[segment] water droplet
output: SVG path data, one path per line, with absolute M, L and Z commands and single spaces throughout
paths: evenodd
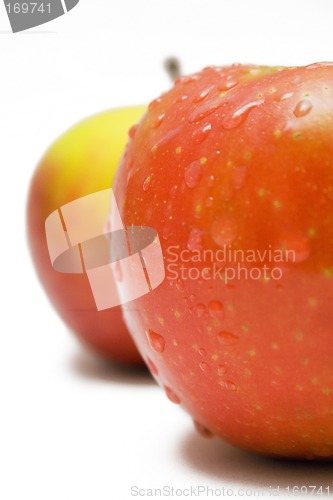
M 277 95 L 276 98 L 279 102 L 285 101 L 286 100 L 290 98 L 294 95 L 294 92 L 285 92 L 281 95 Z
M 212 300 L 214 301 L 210 301 L 208 305 L 208 309 L 209 313 L 212 318 L 223 318 L 224 308 L 221 302 L 216 300 Z
M 306 66 L 306 69 L 312 70 L 313 69 L 317 69 L 319 68 L 333 66 L 333 62 L 325 62 L 325 61 L 323 62 L 313 63 L 309 65 Z
M 196 81 L 200 78 L 199 75 L 195 74 L 191 75 L 185 76 L 181 76 L 175 80 L 174 85 L 177 86 L 181 84 L 183 85 L 187 85 Z
M 178 188 L 178 187 L 179 186 L 175 185 L 171 188 L 169 195 L 169 199 L 172 200 L 176 199 Z
M 295 237 L 297 236 L 284 240 L 281 246 L 285 252 L 285 262 L 298 263 L 303 262 L 307 260 L 311 252 L 311 248 L 308 239 L 304 237 Z
M 194 420 L 193 421 L 194 427 L 195 429 L 202 437 L 209 438 L 213 437 L 213 433 L 207 428 L 198 422 Z
M 207 182 L 208 186 L 211 187 L 213 186 L 215 181 L 215 177 L 214 175 L 210 175 Z
M 233 381 L 227 380 L 226 382 L 225 380 L 225 385 L 226 389 L 233 391 L 237 391 L 237 386 Z
M 155 351 L 161 353 L 165 350 L 165 339 L 159 334 L 149 329 L 147 335 L 151 348 Z
M 199 348 L 198 351 L 199 355 L 203 357 L 207 355 L 207 353 L 205 349 L 203 348 Z
M 238 336 L 237 336 L 231 332 L 225 331 L 220 331 L 217 336 L 219 341 L 222 345 L 229 345 L 233 344 L 238 340 Z
M 207 102 L 203 104 L 197 108 L 190 114 L 189 119 L 189 123 L 194 123 L 202 121 L 204 119 L 217 110 L 225 104 L 225 102 L 223 98 L 218 98 Z
M 138 128 L 138 124 L 134 124 L 136 125 L 131 126 L 128 132 L 128 135 L 130 139 L 133 139 L 135 135 Z
M 209 122 L 201 127 L 193 131 L 192 135 L 191 136 L 192 140 L 195 144 L 199 144 L 203 142 L 208 136 L 212 128 L 211 124 Z
M 152 120 L 150 125 L 151 129 L 157 129 L 162 123 L 164 119 L 165 115 L 165 113 L 163 113 L 159 115 Z
M 310 112 L 312 108 L 312 104 L 308 99 L 304 99 L 304 100 L 299 101 L 294 110 L 294 115 L 297 117 L 301 117 L 305 116 Z
M 192 102 L 194 103 L 198 103 L 202 101 L 207 97 L 211 90 L 212 90 L 213 86 L 209 86 L 209 87 L 200 92 L 200 94 L 194 98 Z
M 213 198 L 212 196 L 211 196 L 207 198 L 205 204 L 206 207 L 211 207 L 213 204 L 214 199 Z
M 197 186 L 201 179 L 202 175 L 202 166 L 201 161 L 197 160 L 193 162 L 186 168 L 184 175 L 185 180 L 186 184 L 189 188 L 193 188 Z
M 192 228 L 190 232 L 187 244 L 188 249 L 192 251 L 195 250 L 201 250 L 202 248 L 202 239 L 203 233 L 200 229 L 196 228 Z
M 146 362 L 148 367 L 150 371 L 153 375 L 158 376 L 158 371 L 155 365 L 151 360 L 150 358 L 147 358 Z
M 237 234 L 237 230 L 236 226 L 234 222 L 230 216 L 224 215 L 226 216 L 221 216 L 212 224 L 211 235 L 212 238 L 216 244 L 222 247 L 225 245 L 231 244 L 235 239 Z
M 205 362 L 201 362 L 199 365 L 200 368 L 203 372 L 208 373 L 212 370 L 211 369 L 209 365 Z
M 175 103 L 181 103 L 188 99 L 188 96 L 186 95 L 181 95 L 177 97 L 175 101 Z
M 218 91 L 226 91 L 230 90 L 239 84 L 239 80 L 234 79 L 230 74 L 228 77 L 218 84 Z
M 167 386 L 164 386 L 165 391 L 167 396 L 169 400 L 176 404 L 180 404 L 180 402 L 181 402 L 179 398 L 171 388 Z
M 116 281 L 121 282 L 123 278 L 123 276 L 121 267 L 121 263 L 118 259 L 118 261 L 114 262 L 113 268 L 114 274 L 114 278 L 115 276 Z
M 175 138 L 179 135 L 182 130 L 182 128 L 184 127 L 180 126 L 175 129 L 170 130 L 170 131 L 163 135 L 160 139 L 154 146 L 156 146 L 156 149 L 160 147 L 164 146 L 168 144 Z
M 221 376 L 225 375 L 227 373 L 227 369 L 226 365 L 223 364 L 218 366 L 218 375 Z
M 152 176 L 150 174 L 145 180 L 143 183 L 143 190 L 146 191 L 148 190 L 151 185 L 152 180 Z
M 204 304 L 200 303 L 198 303 L 196 309 L 198 318 L 201 318 L 205 313 L 206 312 L 206 308 Z
M 150 102 L 148 106 L 148 110 L 152 110 L 162 101 L 161 97 L 159 97 Z
M 255 101 L 252 101 L 242 106 L 232 113 L 231 116 L 226 116 L 222 122 L 222 126 L 226 129 L 232 129 L 237 127 L 244 123 L 247 118 L 252 110 L 260 106 L 264 103 L 264 99 L 260 99 Z

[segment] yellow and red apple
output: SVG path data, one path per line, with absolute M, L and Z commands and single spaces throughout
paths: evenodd
M 82 197 L 111 187 L 115 171 L 126 143 L 128 130 L 140 119 L 146 108 L 142 106 L 107 111 L 88 118 L 74 126 L 60 137 L 47 151 L 41 160 L 32 179 L 27 205 L 28 237 L 32 255 L 38 275 L 52 303 L 65 322 L 83 343 L 104 356 L 122 362 L 134 364 L 141 363 L 141 358 L 131 338 L 123 321 L 121 307 L 117 306 L 109 309 L 98 311 L 94 299 L 86 274 L 60 273 L 53 269 L 48 250 L 45 231 L 45 221 L 50 214 L 62 206 Z

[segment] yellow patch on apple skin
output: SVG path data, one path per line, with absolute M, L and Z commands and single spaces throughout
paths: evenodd
M 318 300 L 315 298 L 308 298 L 308 303 L 310 307 L 316 307 L 318 304 Z
M 304 335 L 302 331 L 301 333 L 300 329 L 298 332 L 297 330 L 294 334 L 295 341 L 296 339 L 299 342 L 303 340 L 304 339 Z

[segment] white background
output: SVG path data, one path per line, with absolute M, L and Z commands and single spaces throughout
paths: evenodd
M 207 65 L 241 62 L 300 65 L 323 60 L 333 60 L 333 0 L 300 1 L 218 0 L 81 0 L 77 7 L 59 19 L 24 33 L 12 34 L 3 4 L 0 3 L 0 71 L 1 263 L 0 430 L 0 498 L 4 500 L 93 500 L 129 499 L 132 484 L 147 488 L 168 485 L 180 488 L 199 485 L 230 488 L 229 494 L 237 495 L 239 487 L 262 489 L 264 487 L 281 488 L 313 484 L 333 487 L 333 468 L 329 465 L 298 464 L 261 459 L 236 450 L 217 440 L 205 440 L 194 433 L 191 420 L 181 409 L 171 404 L 148 375 L 105 364 L 82 350 L 51 307 L 35 275 L 26 244 L 25 225 L 25 207 L 29 180 L 42 153 L 54 139 L 71 125 L 88 115 L 110 107 L 146 103 L 171 85 L 162 65 L 164 57 L 175 55 L 181 59 L 184 73 L 195 71 Z

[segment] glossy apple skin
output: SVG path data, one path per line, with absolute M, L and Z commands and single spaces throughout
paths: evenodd
M 152 372 L 171 400 L 179 403 L 192 415 L 199 428 L 209 431 L 240 447 L 267 455 L 311 459 L 333 459 L 333 306 L 333 64 L 317 64 L 302 68 L 276 68 L 236 65 L 231 67 L 207 68 L 200 73 L 179 79 L 174 88 L 151 103 L 129 144 L 116 175 L 114 187 L 124 223 L 154 227 L 159 233 L 165 259 L 166 279 L 156 290 L 136 300 L 125 316 L 128 327 Z M 243 273 L 236 279 L 227 281 L 225 274 L 211 275 L 213 263 L 202 255 L 204 250 L 213 250 L 218 265 L 217 251 L 229 246 L 233 250 L 278 250 L 285 256 L 287 250 L 292 250 L 294 258 L 275 265 L 283 271 L 281 279 L 266 278 L 250 279 Z M 248 271 L 264 264 L 273 267 L 271 258 L 266 257 L 260 262 L 243 264 Z M 204 273 L 197 278 L 188 278 L 190 267 Z M 194 250 L 201 252 L 201 262 L 194 262 Z M 227 257 L 226 267 L 236 267 L 236 261 Z M 177 273 L 169 267 L 176 259 Z
M 49 214 L 63 205 L 84 196 L 111 187 L 116 168 L 127 140 L 128 129 L 143 116 L 146 107 L 138 106 L 129 108 L 111 110 L 90 117 L 75 125 L 60 137 L 47 151 L 41 160 L 33 176 L 28 197 L 27 214 L 28 238 L 32 256 L 38 275 L 52 303 L 65 322 L 83 343 L 103 356 L 123 363 L 140 364 L 142 360 L 127 330 L 122 318 L 122 311 L 120 306 L 100 311 L 96 307 L 86 274 L 66 274 L 57 272 L 52 268 L 46 242 L 45 221 Z

